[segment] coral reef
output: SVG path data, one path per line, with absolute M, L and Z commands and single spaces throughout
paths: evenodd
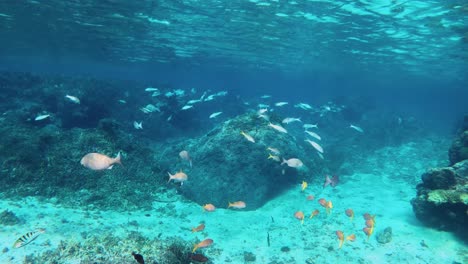
M 386 228 L 378 233 L 377 232 L 376 239 L 379 243 L 384 244 L 391 242 L 392 238 L 392 228 L 390 227 L 388 227 Z
M 464 120 L 462 126 L 458 135 L 454 141 L 453 141 L 452 145 L 449 150 L 449 156 L 450 164 L 452 165 L 458 162 L 463 160 L 468 159 L 468 115 L 463 118 L 465 119 Z
M 25 222 L 17 216 L 13 212 L 8 210 L 4 210 L 4 211 L 0 213 L 0 225 L 7 225 L 12 226 L 10 225 L 15 225 Z
M 417 196 L 411 201 L 413 208 L 415 214 L 419 220 L 433 227 L 453 231 L 463 239 L 467 240 L 468 228 L 468 221 L 468 158 L 449 167 L 431 169 L 422 175 L 422 183 L 418 184 L 417 189 Z M 455 151 L 453 146 L 460 146 L 455 142 L 450 150 L 451 156 Z M 468 131 L 465 130 L 461 132 L 465 135 Z
M 79 242 L 71 240 L 61 241 L 57 248 L 45 252 L 41 254 L 34 254 L 28 255 L 22 263 L 119 263 L 136 263 L 132 254 L 136 250 L 144 257 L 145 263 L 154 264 L 187 264 L 194 263 L 191 259 L 191 248 L 189 244 L 181 240 L 177 239 L 157 240 L 159 239 L 148 239 L 136 232 L 132 232 L 125 237 L 117 237 L 111 234 L 96 235 L 85 237 L 84 241 Z M 212 263 L 210 260 L 204 263 Z
M 109 116 L 112 108 L 117 108 L 112 99 L 117 98 L 114 84 L 85 79 L 40 78 L 25 74 L 14 74 L 0 73 L 0 86 L 13 97 L 1 103 L 3 112 L 0 129 L 0 160 L 2 195 L 11 198 L 29 196 L 36 196 L 50 198 L 54 197 L 55 202 L 67 205 L 76 205 L 121 210 L 128 210 L 134 208 L 151 208 L 155 193 L 165 192 L 160 186 L 165 186 L 163 179 L 154 174 L 162 174 L 153 157 L 153 152 L 144 138 L 136 138 L 126 130 L 119 115 Z M 79 163 L 82 156 L 90 152 L 98 152 L 113 156 L 118 152 L 122 150 L 124 167 L 117 167 L 111 170 L 98 172 L 85 169 Z M 64 91 L 81 97 L 80 107 L 63 99 Z M 34 117 L 42 111 L 51 112 L 51 118 L 34 122 Z M 101 101 L 92 102 L 98 98 L 106 98 L 106 105 Z M 98 110 L 98 104 L 107 108 Z
M 253 210 L 261 206 L 271 198 L 301 179 L 309 179 L 312 173 L 320 172 L 321 166 L 314 163 L 314 157 L 318 159 L 317 155 L 311 152 L 306 152 L 300 144 L 289 134 L 280 133 L 269 127 L 267 122 L 259 117 L 254 113 L 248 113 L 234 118 L 219 125 L 202 137 L 177 144 L 165 149 L 161 154 L 161 167 L 167 167 L 171 174 L 181 169 L 189 175 L 189 181 L 177 189 L 186 197 L 200 204 L 212 203 L 218 207 L 226 207 L 229 202 L 240 200 L 247 202 L 247 210 Z M 281 152 L 281 156 L 287 159 L 292 158 L 301 158 L 305 165 L 299 169 L 288 167 L 268 158 L 268 147 L 278 148 Z M 177 155 L 182 150 L 188 150 L 191 154 L 193 161 L 193 168 L 189 167 L 187 162 L 182 162 Z M 241 131 L 248 133 L 255 139 L 255 143 L 250 142 L 241 135 Z M 273 118 L 272 122 L 279 122 Z

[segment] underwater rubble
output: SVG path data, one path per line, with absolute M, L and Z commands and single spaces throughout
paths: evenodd
M 411 202 L 415 215 L 421 222 L 438 229 L 452 231 L 461 238 L 467 240 L 468 228 L 468 158 L 459 162 L 459 158 L 464 156 L 459 154 L 468 148 L 468 141 L 463 139 L 468 133 L 468 116 L 466 116 L 463 128 L 451 147 L 449 154 L 451 163 L 457 162 L 448 167 L 441 167 L 431 169 L 422 175 L 422 183 L 417 185 L 417 196 Z

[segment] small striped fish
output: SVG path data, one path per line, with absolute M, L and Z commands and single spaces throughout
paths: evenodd
M 43 228 L 39 228 L 39 229 L 27 233 L 17 239 L 13 246 L 13 248 L 19 248 L 24 246 L 28 244 L 34 240 L 41 234 L 45 232 L 45 229 Z

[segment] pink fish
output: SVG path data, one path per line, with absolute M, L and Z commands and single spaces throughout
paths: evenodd
M 180 182 L 182 186 L 182 184 L 188 179 L 187 173 L 186 175 L 185 173 L 181 171 L 179 172 L 178 172 L 173 175 L 172 174 L 168 172 L 169 178 L 168 182 L 170 182 L 172 180 L 176 182 Z
M 85 167 L 94 170 L 101 170 L 110 169 L 112 168 L 114 164 L 121 164 L 121 158 L 120 151 L 115 158 L 111 158 L 103 154 L 97 153 L 89 153 L 87 154 L 81 159 L 80 163 Z
M 326 175 L 326 178 L 323 186 L 324 188 L 329 185 L 332 187 L 335 187 L 339 182 L 339 177 L 336 175 L 331 178 L 330 179 L 329 175 Z
M 189 162 L 190 167 L 192 167 L 192 160 L 188 152 L 189 151 L 184 150 L 179 153 L 180 158 Z

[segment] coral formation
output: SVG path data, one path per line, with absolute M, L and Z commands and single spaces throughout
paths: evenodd
M 171 239 L 163 240 L 153 239 L 151 240 L 144 237 L 140 234 L 136 232 L 132 232 L 126 237 L 117 237 L 111 234 L 95 235 L 87 237 L 85 240 L 80 242 L 71 240 L 61 241 L 56 249 L 47 251 L 41 254 L 31 254 L 26 257 L 25 263 L 73 263 L 77 262 L 82 263 L 136 263 L 132 254 L 136 249 L 140 255 L 144 256 L 145 263 L 154 264 L 186 264 L 195 263 L 191 259 L 191 246 L 187 243 L 179 239 Z M 204 263 L 212 263 L 210 260 Z
M 422 183 L 418 184 L 417 189 L 417 196 L 411 201 L 414 212 L 418 219 L 427 224 L 436 228 L 453 231 L 463 239 L 467 239 L 468 229 L 468 213 L 468 159 L 454 163 L 451 167 L 438 168 L 432 169 L 422 175 Z M 460 145 L 458 141 L 461 137 L 460 135 L 455 141 L 450 151 L 451 162 L 455 161 L 459 158 L 463 156 L 457 155 L 453 153 L 459 153 Z M 466 134 L 468 130 L 464 130 L 460 133 Z M 452 158 L 456 156 L 457 159 Z M 468 120 L 466 117 L 465 122 Z
M 4 210 L 4 211 L 0 213 L 0 224 L 3 225 L 7 225 L 12 226 L 10 225 L 15 225 L 25 222 L 17 216 L 13 212 L 8 210 Z
M 376 235 L 376 239 L 379 243 L 384 244 L 391 242 L 392 238 L 392 229 L 391 227 L 387 227 Z
M 449 158 L 451 165 L 453 165 L 458 162 L 463 160 L 468 159 L 468 115 L 464 117 L 464 120 L 461 128 L 459 134 L 453 142 L 452 145 L 449 150 Z

